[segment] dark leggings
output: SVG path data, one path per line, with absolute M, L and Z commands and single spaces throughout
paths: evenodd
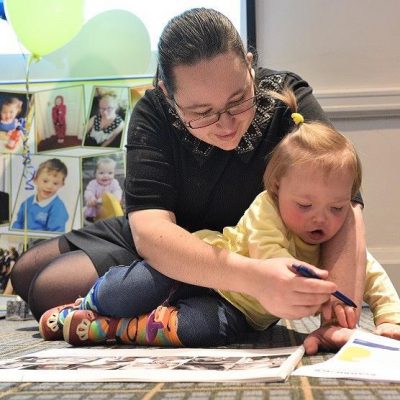
M 95 308 L 100 314 L 119 318 L 123 317 L 132 318 L 151 312 L 161 304 L 175 306 L 178 310 L 178 336 L 185 347 L 216 346 L 226 345 L 236 341 L 239 335 L 249 329 L 243 314 L 212 289 L 177 282 L 160 273 L 143 261 L 136 261 L 130 266 L 122 266 L 112 267 L 105 275 L 98 279 L 95 285 L 93 298 Z
M 58 305 L 74 302 L 77 298 L 86 294 L 98 277 L 96 270 L 91 260 L 86 254 L 69 243 L 63 236 L 44 241 L 31 248 L 20 257 L 12 269 L 11 278 L 13 288 L 20 297 L 27 302 L 35 318 L 39 320 L 41 315 L 47 310 Z

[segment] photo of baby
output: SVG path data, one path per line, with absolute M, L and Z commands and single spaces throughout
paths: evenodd
M 52 150 L 62 149 L 81 146 L 83 137 L 85 124 L 84 119 L 84 96 L 83 85 L 60 88 L 35 93 L 35 135 L 37 147 L 37 152 Z
M 28 107 L 28 100 L 25 94 L 8 92 L 0 92 L 0 153 L 21 153 L 23 148 L 23 143 L 22 139 L 23 135 L 23 130 L 26 125 L 26 115 Z
M 116 216 L 121 216 L 124 214 L 123 193 L 122 189 L 125 177 L 124 156 L 124 152 L 115 152 L 117 153 L 105 154 L 93 157 L 87 157 L 82 159 L 82 181 L 83 195 L 82 197 L 84 224 L 89 224 L 98 220 Z
M 20 185 L 16 203 L 13 210 L 13 215 L 10 229 L 47 232 L 65 232 L 70 230 L 77 203 L 79 188 L 75 183 L 79 174 L 79 159 L 74 157 L 46 158 L 42 156 L 34 155 L 32 159 L 33 170 L 27 175 L 21 176 Z M 20 160 L 13 160 L 13 164 Z
M 115 87 L 94 87 L 89 117 L 86 129 L 86 133 L 84 142 L 84 146 L 120 148 L 123 142 L 123 135 L 126 125 L 126 121 L 129 102 L 129 94 L 127 88 Z

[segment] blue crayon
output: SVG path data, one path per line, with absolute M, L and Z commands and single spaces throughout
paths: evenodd
M 307 267 L 303 265 L 299 265 L 293 264 L 292 266 L 298 274 L 299 274 L 304 277 L 308 278 L 321 279 L 314 271 Z M 332 295 L 346 304 L 354 308 L 357 308 L 357 305 L 350 299 L 345 295 L 339 291 L 334 291 Z

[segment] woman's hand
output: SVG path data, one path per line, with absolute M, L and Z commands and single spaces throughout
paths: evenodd
M 330 299 L 331 293 L 336 290 L 336 284 L 332 282 L 325 280 L 328 276 L 328 272 L 317 268 L 309 264 L 302 263 L 314 271 L 321 279 L 306 278 L 298 275 L 292 270 L 292 264 L 301 262 L 291 258 L 277 258 L 265 260 L 251 260 L 254 265 L 247 275 L 249 280 L 255 287 L 250 294 L 258 299 L 267 311 L 280 318 L 293 319 L 297 319 L 313 315 L 321 310 L 321 306 Z
M 325 269 L 329 271 L 330 279 L 338 285 L 339 289 L 354 301 L 358 308 L 351 311 L 345 307 L 345 310 L 348 327 L 354 327 L 352 312 L 358 321 L 360 313 L 364 292 L 365 283 L 366 265 L 365 231 L 361 206 L 358 204 L 351 207 L 344 224 L 337 234 L 327 242 L 322 244 L 321 263 Z M 336 315 L 338 322 L 343 326 L 340 320 L 342 312 L 338 310 L 339 315 Z M 331 306 L 336 314 L 334 302 Z M 323 309 L 324 314 L 327 309 Z

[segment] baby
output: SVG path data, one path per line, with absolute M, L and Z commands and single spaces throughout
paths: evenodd
M 122 198 L 122 190 L 119 183 L 115 178 L 116 161 L 110 158 L 100 158 L 97 162 L 95 172 L 95 178 L 88 183 L 84 193 L 84 200 L 86 205 L 84 213 L 86 220 L 93 222 L 98 215 L 98 207 L 101 202 L 101 198 L 104 192 L 111 193 L 120 202 Z
M 0 115 L 0 131 L 3 131 L 7 133 L 8 141 L 6 145 L 7 149 L 13 150 L 16 146 L 21 135 L 21 120 L 17 118 L 22 110 L 23 102 L 16 97 L 9 97 L 4 100 L 1 106 Z

